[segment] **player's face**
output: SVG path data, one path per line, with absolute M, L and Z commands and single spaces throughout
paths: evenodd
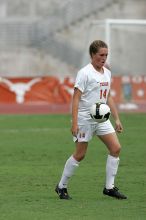
M 100 48 L 98 52 L 97 53 L 92 55 L 92 63 L 95 68 L 99 69 L 103 67 L 106 61 L 108 53 L 108 49 L 106 48 Z

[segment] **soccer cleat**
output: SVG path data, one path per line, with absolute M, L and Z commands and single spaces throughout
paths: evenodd
M 109 189 L 104 188 L 103 193 L 105 195 L 106 195 L 117 198 L 118 199 L 127 199 L 127 197 L 121 193 L 120 193 L 118 188 L 117 187 L 113 187 L 115 188 Z
M 59 188 L 58 184 L 55 189 L 55 191 L 59 196 L 60 199 L 70 200 L 71 198 L 68 193 L 67 190 L 67 188 Z

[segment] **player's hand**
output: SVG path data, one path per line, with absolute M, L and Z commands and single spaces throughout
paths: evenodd
M 119 133 L 122 133 L 123 131 L 123 127 L 120 121 L 121 120 L 116 120 L 115 123 L 115 131 Z
M 71 130 L 72 135 L 76 137 L 77 137 L 78 131 L 79 133 L 79 129 L 77 125 L 72 125 Z

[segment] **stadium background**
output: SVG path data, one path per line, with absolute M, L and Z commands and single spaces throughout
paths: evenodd
M 44 1 L 34 0 L 30 1 L 26 0 L 0 0 L 0 84 L 0 113 L 30 113 L 69 112 L 73 88 L 74 81 L 77 71 L 88 59 L 86 55 L 89 40 L 95 38 L 96 28 L 98 33 L 98 27 L 94 27 L 94 32 L 90 33 L 93 27 L 91 23 L 95 20 L 104 20 L 109 18 L 120 19 L 146 19 L 146 0 L 103 0 L 105 1 L 90 0 L 66 0 L 62 1 L 56 0 L 42 0 Z M 146 25 L 139 30 L 136 26 L 132 26 L 132 30 L 128 27 L 121 31 L 117 31 L 114 39 L 112 52 L 115 57 L 111 63 L 111 68 L 113 73 L 112 94 L 118 106 L 121 111 L 146 111 L 145 100 L 146 102 L 146 70 L 145 59 L 146 45 L 145 41 L 146 33 Z M 123 58 L 121 60 L 121 54 L 123 54 Z

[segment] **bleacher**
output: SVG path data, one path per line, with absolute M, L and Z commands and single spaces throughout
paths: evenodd
M 44 58 L 48 56 L 54 57 L 55 64 L 65 63 L 66 67 L 69 66 L 68 69 L 73 69 L 80 66 L 82 57 L 82 52 L 80 52 L 80 47 L 77 51 L 76 47 L 71 47 L 69 41 L 61 41 L 56 37 L 56 33 L 60 32 L 70 26 L 74 25 L 90 15 L 98 12 L 101 8 L 105 7 L 113 1 L 109 0 L 99 1 L 97 5 L 97 0 L 93 0 L 91 5 L 90 0 L 82 1 L 81 0 L 75 1 L 71 0 L 61 1 L 54 1 L 50 0 L 44 1 L 19 1 L 16 0 L 12 1 L 7 1 L 0 3 L 0 8 L 3 13 L 0 22 L 0 63 L 4 62 L 3 61 L 3 55 L 7 63 L 5 71 L 0 67 L 0 75 L 11 76 L 21 76 L 30 74 L 31 76 L 40 75 L 40 72 L 45 75 L 43 67 L 41 72 L 41 68 L 44 64 L 39 57 L 43 56 Z M 26 53 L 32 64 L 32 68 L 29 64 L 29 73 L 27 73 L 25 63 L 26 57 Z M 15 69 L 11 74 L 11 63 L 15 63 Z M 49 65 L 45 72 L 50 72 Z M 39 66 L 37 60 L 41 61 Z M 21 63 L 21 72 L 19 67 Z M 16 53 L 18 55 L 16 60 L 15 56 L 16 58 Z M 63 69 L 62 70 L 62 74 L 64 74 Z M 72 68 L 69 68 L 71 64 Z
M 7 0 L 0 3 L 0 12 L 1 10 L 0 20 L 0 76 L 6 76 L 10 77 L 15 76 L 32 76 L 49 73 L 50 74 L 58 74 L 56 66 L 65 66 L 65 70 L 68 70 L 69 75 L 76 75 L 76 70 L 82 65 L 83 57 L 85 52 L 88 36 L 90 32 L 90 25 L 93 19 L 103 19 L 114 16 L 116 18 L 124 17 L 125 18 L 144 18 L 144 7 L 146 3 L 144 0 L 136 1 L 118 1 L 109 0 L 99 1 L 93 0 L 91 5 L 89 0 L 82 1 L 66 0 L 62 1 L 56 0 L 55 1 L 51 0 L 40 1 L 36 0 L 32 1 L 16 0 L 12 1 Z M 54 60 L 54 72 L 50 72 L 52 68 L 44 62 L 42 62 L 51 56 L 51 60 Z M 61 72 L 62 75 L 67 75 L 67 71 L 66 72 L 62 67 Z M 26 62 L 29 62 L 29 66 L 28 71 L 26 68 Z M 11 69 L 12 67 L 11 63 L 15 64 L 13 68 L 13 74 Z M 115 62 L 114 64 L 116 69 L 118 70 Z M 132 3 L 132 9 L 130 6 Z M 5 64 L 5 68 L 1 68 L 4 66 Z M 44 65 L 47 68 L 43 68 Z M 121 41 L 120 43 L 125 43 Z

